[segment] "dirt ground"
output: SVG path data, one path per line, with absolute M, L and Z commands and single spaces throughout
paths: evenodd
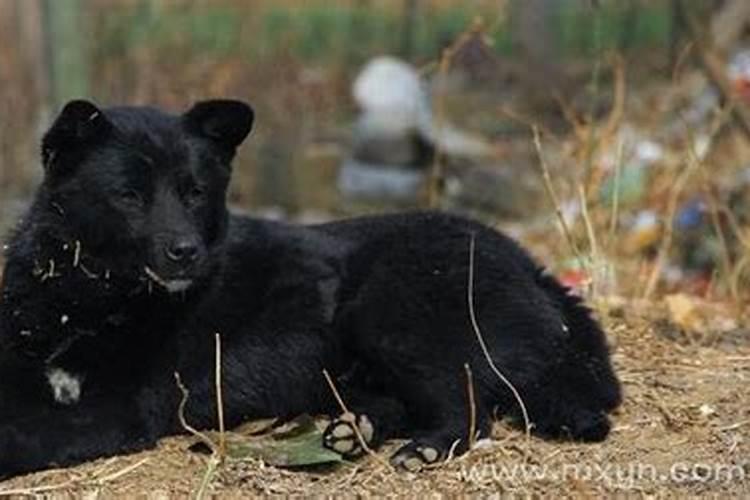
M 257 461 L 238 461 L 221 464 L 204 493 L 226 496 L 245 496 L 265 494 L 348 494 L 375 495 L 445 493 L 502 493 L 543 494 L 564 497 L 596 497 L 603 493 L 630 492 L 643 496 L 672 497 L 697 494 L 750 497 L 750 388 L 750 331 L 744 326 L 708 342 L 697 342 L 669 322 L 664 308 L 657 303 L 648 307 L 629 304 L 610 308 L 604 318 L 614 350 L 614 360 L 625 389 L 624 403 L 614 416 L 614 431 L 605 443 L 589 445 L 526 439 L 524 433 L 498 421 L 491 440 L 481 441 L 470 454 L 417 474 L 396 472 L 387 465 L 387 456 L 397 443 L 357 462 L 326 469 L 293 471 L 276 468 Z M 182 437 L 163 440 L 158 449 L 133 455 L 104 459 L 66 470 L 46 471 L 0 483 L 0 497 L 31 495 L 92 498 L 131 495 L 159 498 L 193 496 L 199 491 L 209 459 L 186 449 L 196 440 Z

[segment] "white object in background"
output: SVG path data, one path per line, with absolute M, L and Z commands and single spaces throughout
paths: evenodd
M 357 133 L 363 141 L 370 137 L 386 138 L 391 137 L 403 137 L 416 132 L 426 141 L 449 156 L 478 157 L 490 156 L 492 148 L 482 139 L 460 131 L 448 123 L 436 123 L 432 114 L 430 98 L 425 85 L 418 72 L 409 64 L 390 56 L 381 56 L 373 59 L 368 63 L 356 78 L 353 87 L 353 96 L 362 113 L 357 124 Z
M 382 56 L 373 59 L 367 64 L 357 77 L 353 86 L 353 93 L 355 101 L 365 115 L 373 114 L 377 117 L 372 120 L 375 124 L 388 125 L 389 129 L 395 132 L 418 128 L 421 121 L 429 121 L 429 100 L 420 77 L 415 69 L 408 64 L 393 57 L 387 56 Z

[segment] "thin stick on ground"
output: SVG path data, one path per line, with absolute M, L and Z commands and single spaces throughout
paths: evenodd
M 177 385 L 182 395 L 178 410 L 178 418 L 183 428 L 189 433 L 196 437 L 208 447 L 212 452 L 207 464 L 206 470 L 202 478 L 201 483 L 196 493 L 196 499 L 200 500 L 206 497 L 206 494 L 218 467 L 222 460 L 220 455 L 219 448 L 206 434 L 199 431 L 186 422 L 185 409 L 189 396 L 189 391 L 182 381 L 179 372 L 175 372 L 174 374 Z
M 202 500 L 207 497 L 208 490 L 220 464 L 221 464 L 221 458 L 214 452 L 209 459 L 199 487 L 196 493 L 196 500 Z
M 177 386 L 181 393 L 182 397 L 178 409 L 178 418 L 183 429 L 198 439 L 211 449 L 213 453 L 216 453 L 217 447 L 213 441 L 208 436 L 208 435 L 192 427 L 187 421 L 185 415 L 185 409 L 189 396 L 189 391 L 182 381 L 179 372 L 175 372 L 174 375 Z
M 59 490 L 63 490 L 72 487 L 100 487 L 108 483 L 118 479 L 134 471 L 149 462 L 150 458 L 143 458 L 135 463 L 127 466 L 120 470 L 103 477 L 94 479 L 78 478 L 71 479 L 63 482 L 50 485 L 37 486 L 28 488 L 23 488 L 0 490 L 0 498 L 6 498 L 18 496 L 36 496 L 42 494 L 46 497 L 51 492 Z
M 220 460 L 223 460 L 226 455 L 226 438 L 224 417 L 223 410 L 222 373 L 221 337 L 219 333 L 215 333 L 215 381 L 216 393 L 217 415 L 219 426 L 219 447 L 218 451 Z
M 469 412 L 468 444 L 470 451 L 474 447 L 476 440 L 476 408 L 474 387 L 473 380 L 473 374 L 469 364 L 465 362 L 464 366 L 467 378 L 467 389 Z
M 520 408 L 524 422 L 527 446 L 527 452 L 530 448 L 531 439 L 531 425 L 526 406 L 518 391 L 510 381 L 499 369 L 496 365 L 488 349 L 477 320 L 474 303 L 475 245 L 476 247 L 475 236 L 473 233 L 470 242 L 468 279 L 467 294 L 467 299 L 471 324 L 475 335 L 484 356 L 488 364 L 497 377 L 509 388 Z
M 70 480 L 55 484 L 39 486 L 27 488 L 23 488 L 0 490 L 0 498 L 6 498 L 16 496 L 32 496 L 57 490 L 65 489 L 79 484 L 79 480 L 75 479 Z
M 96 481 L 97 485 L 102 485 L 108 482 L 113 481 L 122 477 L 139 468 L 151 460 L 147 457 L 140 460 L 135 463 L 128 466 L 120 470 L 98 479 Z
M 356 415 L 349 410 L 335 385 L 333 380 L 325 367 L 322 372 L 329 386 L 336 401 L 344 415 L 351 415 L 353 420 L 352 423 L 352 428 L 360 444 L 365 452 L 374 457 L 382 463 L 389 464 L 371 449 L 362 435 L 356 422 Z

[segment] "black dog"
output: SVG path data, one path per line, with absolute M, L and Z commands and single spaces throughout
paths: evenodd
M 609 431 L 607 412 L 619 405 L 620 389 L 611 367 L 603 333 L 584 306 L 542 270 L 512 240 L 476 222 L 436 212 L 370 217 L 304 228 L 227 214 L 225 199 L 235 150 L 253 127 L 252 108 L 238 101 L 218 100 L 199 103 L 181 117 L 142 107 L 99 108 L 86 101 L 69 102 L 44 138 L 42 156 L 46 176 L 32 206 L 9 243 L 0 304 L 0 477 L 151 447 L 162 436 L 181 432 L 176 413 L 180 397 L 173 373 L 178 372 L 191 393 L 185 416 L 196 427 L 216 426 L 213 361 L 215 332 L 222 335 L 224 411 L 228 426 L 252 418 L 338 411 L 322 371 L 327 369 L 356 417 L 333 420 L 323 444 L 352 458 L 363 451 L 354 437 L 354 424 L 373 448 L 397 435 L 413 439 L 394 455 L 394 463 L 409 468 L 467 450 L 469 417 L 466 363 L 473 372 L 477 433 L 487 436 L 494 411 L 521 422 L 519 405 L 508 387 L 494 374 L 482 352 L 470 320 L 472 310 L 494 362 L 521 394 L 536 433 L 545 436 L 601 441 Z M 467 289 L 472 255 L 475 284 Z

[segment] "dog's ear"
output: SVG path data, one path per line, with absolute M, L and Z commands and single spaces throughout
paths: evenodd
M 187 129 L 192 133 L 208 138 L 225 147 L 233 149 L 240 145 L 251 131 L 254 123 L 254 110 L 247 104 L 237 100 L 218 99 L 198 102 L 182 116 Z
M 72 100 L 65 105 L 52 125 L 42 139 L 42 160 L 45 170 L 49 172 L 55 169 L 59 159 L 67 153 L 79 152 L 94 140 L 111 129 L 111 124 L 97 106 L 87 100 Z

